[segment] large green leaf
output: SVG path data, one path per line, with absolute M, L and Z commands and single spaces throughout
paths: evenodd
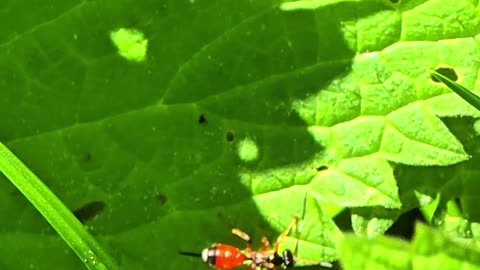
M 426 203 L 443 187 L 434 185 L 435 172 L 421 179 L 402 181 L 394 173 L 399 163 L 408 172 L 410 166 L 449 166 L 469 159 L 460 142 L 437 116 L 479 116 L 465 102 L 440 84 L 432 81 L 428 71 L 442 65 L 452 66 L 459 75 L 459 83 L 470 89 L 475 83 L 480 53 L 476 38 L 480 24 L 476 1 L 405 0 L 397 1 L 336 1 L 286 8 L 281 1 L 174 0 L 120 1 L 102 0 L 46 4 L 42 2 L 3 1 L 0 5 L 2 17 L 0 43 L 0 140 L 16 153 L 77 215 L 117 261 L 121 269 L 168 269 L 201 267 L 202 261 L 177 256 L 177 250 L 199 251 L 217 241 L 245 245 L 229 233 L 232 227 L 240 227 L 258 240 L 263 234 L 272 239 L 288 225 L 294 215 L 303 216 L 305 194 L 311 194 L 318 202 L 358 208 L 356 230 L 364 232 L 373 225 L 375 234 L 382 232 L 406 209 Z M 81 263 L 35 210 L 6 179 L 2 179 L 0 191 L 0 240 L 2 246 L 0 269 L 83 269 Z M 305 237 L 304 247 L 329 248 L 318 260 L 332 261 L 336 228 L 326 220 L 320 207 L 310 207 L 304 216 L 308 227 L 320 230 L 309 214 L 319 216 L 333 234 L 330 238 L 314 232 Z M 119 29 L 129 29 L 141 34 L 133 40 L 118 38 Z M 379 215 L 383 217 L 381 226 L 374 225 Z

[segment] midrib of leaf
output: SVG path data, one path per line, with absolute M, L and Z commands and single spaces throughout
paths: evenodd
M 184 70 L 188 68 L 191 64 L 194 61 L 203 53 L 208 52 L 209 49 L 213 47 L 218 43 L 222 43 L 224 39 L 226 39 L 231 35 L 241 26 L 250 22 L 276 7 L 277 5 L 275 4 L 266 9 L 245 18 L 232 27 L 227 29 L 226 31 L 220 34 L 215 38 L 207 43 L 197 50 L 184 62 L 178 67 L 176 72 L 173 75 L 168 83 L 165 91 L 162 96 L 158 99 L 157 104 L 164 104 L 165 98 L 168 98 L 172 88 L 180 77 L 185 75 L 183 75 Z

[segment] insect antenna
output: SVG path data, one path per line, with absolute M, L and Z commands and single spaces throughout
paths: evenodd
M 184 256 L 197 257 L 201 257 L 202 255 L 203 254 L 192 252 L 182 251 L 178 251 L 179 254 Z

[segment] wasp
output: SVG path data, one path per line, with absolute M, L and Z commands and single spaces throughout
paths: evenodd
M 190 256 L 201 257 L 204 262 L 209 266 L 215 269 L 222 270 L 230 270 L 248 263 L 247 270 L 254 270 L 258 268 L 271 270 L 279 268 L 290 269 L 294 267 L 296 262 L 301 261 L 309 265 L 317 265 L 330 268 L 333 266 L 329 263 L 323 262 L 314 262 L 298 259 L 293 255 L 297 252 L 293 252 L 288 248 L 279 253 L 279 247 L 284 238 L 289 234 L 292 229 L 298 222 L 298 217 L 294 217 L 292 221 L 283 233 L 279 235 L 273 249 L 270 248 L 270 243 L 266 237 L 261 237 L 262 246 L 259 251 L 252 250 L 252 244 L 251 237 L 246 233 L 237 228 L 231 230 L 233 234 L 246 241 L 246 248 L 244 252 L 234 246 L 225 244 L 217 244 L 209 248 L 204 249 L 201 254 L 189 252 L 180 252 L 180 254 Z

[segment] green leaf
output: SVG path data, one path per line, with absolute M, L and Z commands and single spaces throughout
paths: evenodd
M 297 257 L 301 260 L 297 265 L 322 262 L 331 262 L 336 260 L 336 247 L 338 242 L 342 239 L 343 235 L 331 218 L 326 215 L 316 199 L 312 196 L 307 194 L 305 209 L 306 216 L 297 224 L 296 233 L 292 233 L 290 237 L 285 238 L 280 245 L 281 251 L 285 248 L 292 250 L 297 250 Z
M 366 240 L 356 236 L 348 236 L 343 239 L 339 246 L 340 259 L 345 270 L 352 269 L 480 269 L 480 249 L 470 244 L 460 242 L 456 239 L 446 235 L 441 231 L 433 229 L 421 224 L 417 224 L 415 238 L 411 244 L 399 239 L 383 236 L 373 240 Z
M 480 269 L 480 248 L 460 243 L 454 239 L 443 234 L 424 225 L 417 225 L 415 239 L 412 244 L 412 251 L 414 255 L 412 262 L 413 269 L 440 269 L 438 268 L 447 269 Z
M 387 209 L 379 207 L 372 207 L 368 208 L 352 208 L 352 227 L 354 231 L 357 235 L 363 235 L 369 238 L 373 238 L 383 234 L 393 225 L 400 215 L 400 211 L 396 209 Z
M 471 91 L 464 87 L 458 84 L 454 81 L 443 75 L 442 74 L 435 71 L 430 71 L 435 78 L 443 83 L 447 86 L 453 91 L 478 110 L 480 110 L 480 98 Z
M 365 231 L 372 225 L 382 232 L 396 218 L 393 214 L 382 215 L 382 210 L 402 213 L 413 207 L 425 204 L 450 182 L 461 195 L 464 187 L 462 181 L 437 177 L 447 170 L 441 168 L 471 162 L 476 157 L 438 117 L 479 117 L 480 113 L 445 87 L 432 81 L 427 71 L 445 65 L 454 68 L 460 85 L 474 90 L 480 54 L 477 38 L 480 21 L 476 4 L 471 1 L 404 0 L 400 1 L 313 1 L 308 8 L 281 9 L 287 1 L 234 1 L 106 0 L 102 1 L 60 1 L 48 5 L 15 1 L 0 3 L 3 23 L 0 27 L 0 138 L 79 218 L 122 269 L 196 269 L 202 266 L 202 260 L 177 256 L 178 249 L 198 252 L 214 243 L 245 245 L 230 233 L 231 227 L 238 227 L 250 233 L 256 244 L 263 235 L 274 240 L 295 215 L 300 216 L 305 211 L 303 201 L 307 192 L 322 204 L 380 210 L 362 214 L 356 230 Z M 0 179 L 0 242 L 5 243 L 0 254 L 0 269 L 82 269 L 81 263 L 37 212 L 6 179 Z M 321 245 L 323 229 L 308 214 L 318 215 L 316 208 L 309 208 L 304 225 L 317 236 L 304 254 Z M 119 29 L 134 29 L 144 36 L 113 43 L 110 36 Z M 475 185 L 466 183 L 467 191 L 475 192 Z M 412 174 L 421 168 L 426 173 L 419 177 Z M 49 254 L 59 254 L 61 259 L 51 261 Z M 128 60 L 131 53 L 143 61 Z M 335 256 L 330 246 L 327 259 Z M 374 224 L 377 217 L 386 223 Z
M 449 215 L 453 215 L 461 220 L 465 219 L 470 223 L 480 221 L 480 216 L 478 211 L 478 204 L 480 201 L 480 197 L 475 191 L 478 187 L 478 179 L 480 175 L 478 170 L 480 147 L 478 137 L 475 130 L 476 119 L 468 118 L 444 118 L 443 120 L 450 130 L 455 134 L 465 147 L 465 150 L 471 155 L 471 159 L 456 166 L 446 167 L 441 169 L 437 168 L 431 169 L 427 172 L 420 174 L 418 170 L 402 177 L 405 179 L 405 183 L 411 182 L 412 177 L 425 179 L 428 178 L 428 181 L 424 181 L 423 187 L 415 187 L 411 184 L 404 186 L 403 190 L 414 189 L 417 194 L 422 193 L 428 196 L 432 196 L 440 189 L 439 203 L 433 223 L 443 227 L 455 227 L 456 225 L 451 226 L 447 224 L 453 220 L 449 219 Z M 453 205 L 452 200 L 457 204 L 454 208 L 450 207 Z M 458 223 L 454 220 L 453 224 Z M 412 197 L 410 193 L 409 197 Z
M 351 235 L 347 235 L 339 244 L 338 252 L 341 264 L 345 270 L 356 269 L 393 269 L 397 270 L 404 269 L 411 269 L 411 256 L 408 243 L 399 239 L 385 237 L 381 236 L 373 240 Z
M 460 239 L 464 238 L 467 242 L 471 242 L 473 234 L 471 228 L 471 223 L 467 220 L 463 218 L 459 217 L 457 217 L 447 216 L 444 221 L 442 228 L 444 231 Z
M 381 205 L 390 208 L 399 208 L 401 203 L 398 197 L 398 192 L 392 169 L 388 163 L 382 158 L 374 155 L 360 158 L 343 159 L 337 168 L 331 168 L 323 173 L 319 173 L 311 182 L 310 185 L 322 201 L 344 206 L 350 206 Z

